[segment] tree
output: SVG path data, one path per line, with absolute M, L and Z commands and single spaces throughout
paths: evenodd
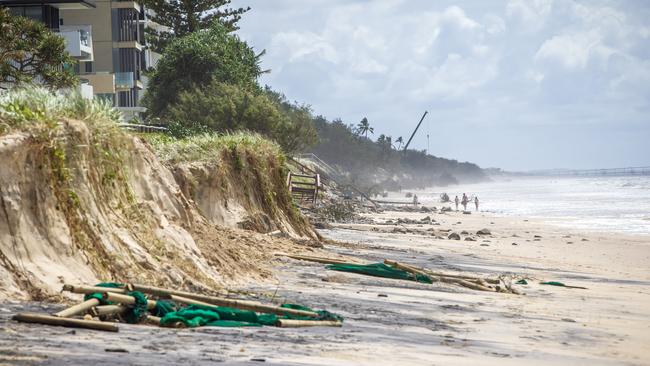
M 54 88 L 73 87 L 76 83 L 76 77 L 71 66 L 76 62 L 65 50 L 65 42 L 63 38 L 53 33 L 42 23 L 23 17 L 11 15 L 8 9 L 0 7 L 0 89 L 7 89 L 8 87 L 31 83 L 41 83 Z
M 168 106 L 177 102 L 179 95 L 185 91 L 211 84 L 213 81 L 236 85 L 245 90 L 259 90 L 257 83 L 257 78 L 262 72 L 259 65 L 259 58 L 249 46 L 235 35 L 229 33 L 227 29 L 216 21 L 208 30 L 193 33 L 172 41 L 159 61 L 156 68 L 151 74 L 150 82 L 144 102 L 154 116 L 159 116 L 163 114 Z
M 374 128 L 370 127 L 368 119 L 365 116 L 356 127 L 356 131 L 357 135 L 361 135 L 363 134 L 367 139 L 367 135 L 369 131 L 371 134 L 374 134 Z
M 399 137 L 395 140 L 396 141 L 394 142 L 399 144 L 397 148 L 396 148 L 397 150 L 401 149 L 402 143 L 403 145 L 403 139 L 401 136 Z
M 238 30 L 237 23 L 241 19 L 241 15 L 251 8 L 229 8 L 231 0 L 143 0 L 144 5 L 154 13 L 152 20 L 157 23 L 168 28 L 168 30 L 162 31 L 150 27 L 146 29 L 148 41 L 156 52 L 162 52 L 172 39 L 210 28 L 214 21 L 219 21 L 229 31 Z

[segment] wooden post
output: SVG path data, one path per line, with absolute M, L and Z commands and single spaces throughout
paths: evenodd
M 416 274 L 424 275 L 430 277 L 435 280 L 446 283 L 460 285 L 467 288 L 483 291 L 494 292 L 493 288 L 486 287 L 476 283 L 471 282 L 467 280 L 458 278 L 450 278 L 446 276 L 439 276 L 437 277 L 424 271 L 405 264 L 389 260 L 385 260 L 384 263 L 392 266 L 396 268 Z
M 317 326 L 342 327 L 342 321 L 326 320 L 321 320 L 323 321 L 315 320 L 305 320 L 283 319 L 278 319 L 276 326 L 284 328 L 312 327 Z
M 94 307 L 100 305 L 100 300 L 93 298 L 53 314 L 54 316 L 64 318 L 68 318 L 80 314 L 84 313 Z
M 341 259 L 331 258 L 312 256 L 301 255 L 281 253 L 277 253 L 274 255 L 280 256 L 284 256 L 295 259 L 327 264 L 359 264 L 354 262 L 356 260 L 349 261 Z
M 118 288 L 102 287 L 94 286 L 74 285 L 64 284 L 62 291 L 66 291 L 74 293 L 82 294 L 97 293 L 113 292 L 115 293 L 126 294 L 128 291 L 124 288 Z
M 90 311 L 92 315 L 96 317 L 103 316 L 107 315 L 120 314 L 124 313 L 127 309 L 125 306 L 119 305 L 102 305 L 104 306 L 99 306 L 93 307 Z
M 43 314 L 33 313 L 21 313 L 13 316 L 12 319 L 20 322 L 33 323 L 79 328 L 107 331 L 118 332 L 119 330 L 116 324 L 97 321 L 65 318 Z
M 291 315 L 303 317 L 317 317 L 320 315 L 315 312 L 300 310 L 278 307 L 279 306 L 266 305 L 248 301 L 227 299 L 212 297 L 206 297 L 205 301 L 181 297 L 174 295 L 170 295 L 171 300 L 187 304 L 207 306 L 222 306 L 240 309 L 253 311 L 261 313 L 269 313 L 279 315 Z
M 126 305 L 131 305 L 135 304 L 135 299 L 133 296 L 125 295 L 109 292 L 104 292 L 103 295 L 104 299 L 111 302 L 115 302 Z M 153 309 L 156 305 L 156 301 L 152 300 L 147 300 L 147 309 Z
M 151 315 L 147 315 L 144 322 L 152 325 L 160 326 L 161 320 L 161 319 L 162 318 Z
M 157 287 L 143 285 L 137 284 L 130 284 L 127 286 L 132 287 L 133 291 L 137 291 L 161 297 L 169 297 L 169 295 L 176 295 L 184 297 L 193 298 L 193 296 L 205 296 L 203 295 L 199 295 L 192 293 L 184 291 L 170 289 L 166 289 Z

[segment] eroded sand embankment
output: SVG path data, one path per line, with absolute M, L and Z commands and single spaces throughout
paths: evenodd
M 201 209 L 201 197 L 186 197 L 169 168 L 163 165 L 143 141 L 110 126 L 90 124 L 74 120 L 62 120 L 44 136 L 20 131 L 0 137 L 0 297 L 23 299 L 57 299 L 62 283 L 93 283 L 103 281 L 127 281 L 166 286 L 192 288 L 216 288 L 227 282 L 263 280 L 272 276 L 265 263 L 275 250 L 290 250 L 294 243 L 251 232 L 215 225 L 215 220 L 208 220 Z M 310 229 L 303 221 L 277 220 L 296 235 L 309 234 Z M 249 216 L 269 208 L 240 203 Z M 229 201 L 233 206 L 238 204 L 238 195 Z M 264 189 L 279 190 L 285 187 L 268 186 Z M 199 190 L 205 182 L 198 182 Z M 294 230 L 293 222 L 300 222 Z M 206 200 L 215 198 L 207 194 Z

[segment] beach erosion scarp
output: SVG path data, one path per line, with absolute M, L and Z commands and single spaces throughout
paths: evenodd
M 293 241 L 238 229 L 238 222 L 215 220 L 202 209 L 201 195 L 187 196 L 187 186 L 181 188 L 170 166 L 163 164 L 145 140 L 119 129 L 113 121 L 61 118 L 48 123 L 36 123 L 0 135 L 0 204 L 0 293 L 4 299 L 61 300 L 59 292 L 63 283 L 94 283 L 104 281 L 142 282 L 154 285 L 203 289 L 213 289 L 239 281 L 268 280 L 272 275 L 265 262 L 274 250 L 292 250 Z M 300 214 L 280 216 L 285 207 L 277 207 L 276 202 L 287 203 L 288 197 L 275 198 L 268 190 L 285 192 L 276 179 L 255 188 L 268 200 L 241 201 L 242 196 L 227 196 L 229 207 L 239 207 L 239 218 L 264 217 L 265 226 L 256 226 L 261 229 L 284 229 L 296 237 L 313 238 L 315 234 Z M 250 177 L 230 173 L 220 181 L 226 186 L 253 185 Z M 281 174 L 281 164 L 269 165 L 269 156 L 263 156 L 264 172 Z M 240 157 L 235 149 L 221 156 L 224 163 Z M 198 180 L 193 187 L 200 192 L 207 181 Z M 221 197 L 229 195 L 226 189 Z

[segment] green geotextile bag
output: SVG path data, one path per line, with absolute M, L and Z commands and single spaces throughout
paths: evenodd
M 396 268 L 387 265 L 383 263 L 375 263 L 373 264 L 364 265 L 352 264 L 335 264 L 327 265 L 325 269 L 362 274 L 379 277 L 408 280 L 431 284 L 433 282 L 429 276 L 419 274 L 415 274 Z
M 226 307 L 216 306 L 212 306 L 190 305 L 177 311 L 166 314 L 161 320 L 161 326 L 173 326 L 179 322 L 183 323 L 186 327 L 210 326 L 229 327 L 256 326 L 271 326 L 275 325 L 279 319 L 320 320 L 334 320 L 343 321 L 342 317 L 325 311 L 318 311 L 319 317 L 315 318 L 309 317 L 301 317 L 291 316 L 287 314 L 280 316 L 273 314 L 258 314 L 253 311 L 243 310 Z M 314 311 L 308 308 L 299 305 L 289 304 L 284 304 L 282 307 L 293 309 L 309 311 Z

